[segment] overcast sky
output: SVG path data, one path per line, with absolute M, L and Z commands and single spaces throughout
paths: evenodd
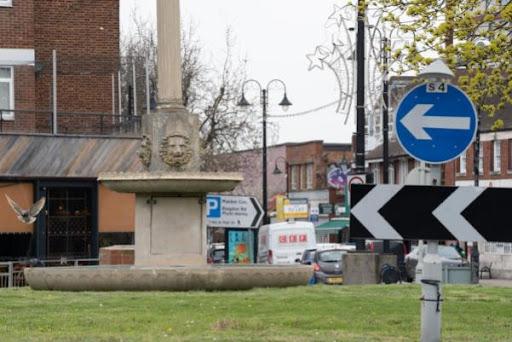
M 327 0 L 181 0 L 182 23 L 192 22 L 196 28 L 198 37 L 214 63 L 220 63 L 225 49 L 225 29 L 231 27 L 236 38 L 237 49 L 242 56 L 247 56 L 247 65 L 248 77 L 256 79 L 263 85 L 275 78 L 279 78 L 286 82 L 289 100 L 294 104 L 289 110 L 290 114 L 304 111 L 324 105 L 337 100 L 338 94 L 334 76 L 329 72 L 316 69 L 308 71 L 309 62 L 305 55 L 312 53 L 317 45 L 324 43 L 329 39 L 325 24 L 333 9 L 334 4 L 340 5 L 340 1 Z M 344 126 L 345 117 L 335 112 L 335 106 L 325 110 L 304 116 L 285 119 L 273 119 L 279 126 L 279 140 L 272 143 L 296 142 L 319 139 L 328 142 L 350 142 L 354 128 L 352 116 Z M 155 20 L 156 0 L 121 0 L 121 19 L 122 31 L 130 28 L 129 15 L 133 8 L 137 8 L 140 15 Z M 274 101 L 279 102 L 281 94 L 277 88 L 270 91 L 274 93 Z M 273 107 L 271 114 L 283 114 L 279 107 Z

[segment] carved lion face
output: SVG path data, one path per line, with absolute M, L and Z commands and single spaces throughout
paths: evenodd
M 182 167 L 188 164 L 192 158 L 193 152 L 191 146 L 190 139 L 187 137 L 180 134 L 174 134 L 163 139 L 160 148 L 160 156 L 162 160 L 168 165 L 172 167 Z

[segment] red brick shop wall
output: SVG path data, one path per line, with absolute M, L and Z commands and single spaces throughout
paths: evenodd
M 0 48 L 34 48 L 34 27 L 33 23 L 34 13 L 34 0 L 13 0 L 13 7 L 0 7 Z
M 287 159 L 290 166 L 297 165 L 304 165 L 309 163 L 313 163 L 313 190 L 326 188 L 326 166 L 323 160 L 323 141 L 313 141 L 305 143 L 289 145 L 287 149 Z
M 119 61 L 119 0 L 86 1 L 82 0 L 35 0 L 35 37 L 36 59 L 43 67 L 42 71 L 38 73 L 36 80 L 37 88 L 37 107 L 43 110 L 51 109 L 52 50 L 57 50 L 58 70 L 58 112 L 93 112 L 110 113 L 112 109 L 112 74 L 117 72 Z M 38 126 L 48 125 L 48 119 L 46 115 L 38 118 Z
M 33 66 L 22 65 L 13 67 L 14 77 L 14 93 L 15 105 L 14 120 L 6 120 L 1 122 L 1 132 L 34 132 L 35 126 L 35 115 L 34 111 L 35 101 L 35 79 Z
M 485 141 L 481 142 L 483 149 L 483 174 L 480 175 L 480 179 L 507 179 L 511 178 L 510 171 L 508 168 L 508 159 L 510 154 L 508 140 L 500 140 L 501 152 L 501 168 L 500 172 L 491 172 L 491 165 L 493 141 Z M 460 169 L 459 160 L 453 161 L 445 165 L 445 185 L 454 185 L 456 180 L 473 180 L 474 151 L 472 145 L 467 151 L 467 162 L 466 173 L 464 176 L 460 174 L 455 170 Z

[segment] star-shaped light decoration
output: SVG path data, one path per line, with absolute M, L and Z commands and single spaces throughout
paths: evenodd
M 334 5 L 334 10 L 328 19 L 327 26 L 329 26 L 332 24 L 332 20 L 334 20 L 339 28 L 340 26 L 341 28 L 342 22 L 345 18 L 344 17 L 343 12 L 345 9 L 344 7 L 340 7 L 336 5 Z
M 331 35 L 332 39 L 333 46 L 334 45 L 340 47 L 346 46 L 345 45 L 345 43 L 342 38 L 340 32 L 336 32 Z
M 316 68 L 323 70 L 324 66 L 324 59 L 328 57 L 329 55 L 329 51 L 325 47 L 319 46 L 316 49 L 314 54 L 309 54 L 305 56 L 310 60 L 310 64 L 308 68 L 308 72 Z

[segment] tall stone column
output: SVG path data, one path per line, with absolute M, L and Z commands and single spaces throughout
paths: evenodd
M 158 105 L 160 109 L 170 108 L 183 107 L 182 96 L 181 50 L 180 0 L 157 0 L 158 55 Z
M 198 172 L 200 167 L 199 119 L 197 115 L 190 114 L 183 105 L 182 96 L 180 6 L 180 0 L 157 0 L 158 54 L 158 106 L 156 112 L 143 116 L 143 139 L 139 156 L 147 171 L 159 172 L 176 171 Z

